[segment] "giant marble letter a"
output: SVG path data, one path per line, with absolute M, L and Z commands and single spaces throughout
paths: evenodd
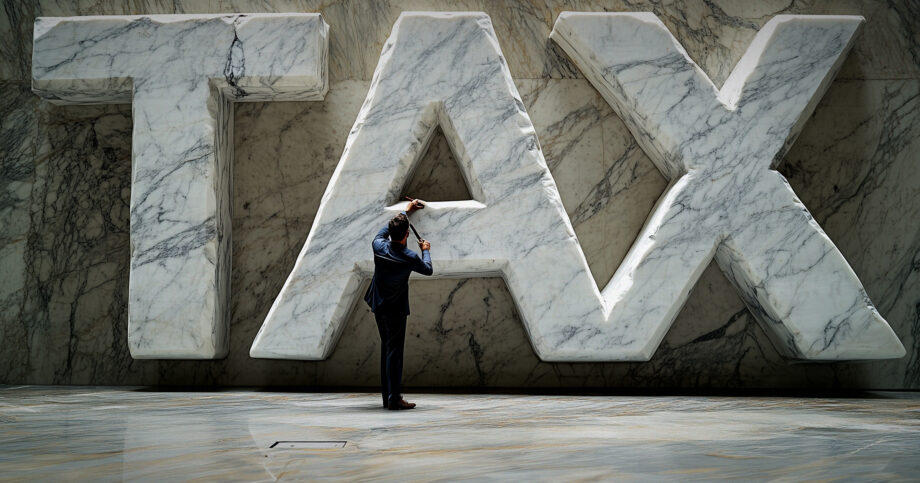
M 791 358 L 825 360 L 892 358 L 905 354 L 900 341 L 874 307 L 852 269 L 779 173 L 771 169 L 781 161 L 831 82 L 864 20 L 858 16 L 776 16 L 761 30 L 720 91 L 715 88 L 657 17 L 650 13 L 563 13 L 558 18 L 551 37 L 560 44 L 625 122 L 639 143 L 671 183 L 605 292 L 608 301 L 633 307 L 613 322 L 627 323 L 630 317 L 656 335 L 642 353 L 648 355 L 676 315 L 699 276 L 713 256 L 781 351 Z
M 33 90 L 50 101 L 65 104 L 133 103 L 132 176 L 130 216 L 131 245 L 128 337 L 130 352 L 134 358 L 214 358 L 226 355 L 230 269 L 230 194 L 232 151 L 232 101 L 321 100 L 327 89 L 326 61 L 328 27 L 319 14 L 253 14 L 249 15 L 160 15 L 129 17 L 38 18 L 35 25 L 33 55 Z
M 312 227 L 291 274 L 276 299 L 250 351 L 252 357 L 323 359 L 331 352 L 354 303 L 361 298 L 362 283 L 373 270 L 371 240 L 388 219 L 404 207 L 400 193 L 438 124 L 452 147 L 474 200 L 432 203 L 413 216 L 415 225 L 433 242 L 432 256 L 436 276 L 503 275 L 510 287 L 536 352 L 545 359 L 581 354 L 564 346 L 570 332 L 581 330 L 584 312 L 599 308 L 593 281 L 528 117 L 501 52 L 489 17 L 481 13 L 402 13 L 383 49 L 367 98 L 346 143 L 345 150 L 322 199 Z

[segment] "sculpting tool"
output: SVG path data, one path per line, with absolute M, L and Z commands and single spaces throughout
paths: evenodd
M 405 199 L 411 201 L 415 201 L 417 200 L 408 196 L 404 196 Z M 420 208 L 418 209 L 424 209 L 424 202 L 423 204 L 420 200 Z
M 409 225 L 412 231 L 420 243 L 422 240 L 414 226 L 410 221 Z M 412 198 L 407 196 L 403 196 L 408 200 L 410 201 L 414 201 L 416 200 Z M 419 209 L 423 209 L 424 208 L 424 204 L 419 203 L 421 205 Z

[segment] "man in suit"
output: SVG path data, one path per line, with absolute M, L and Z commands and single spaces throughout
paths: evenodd
M 381 341 L 381 378 L 383 402 L 384 407 L 393 410 L 413 409 L 416 405 L 403 400 L 401 393 L 401 383 L 406 322 L 409 312 L 408 289 L 408 280 L 411 272 L 415 271 L 424 275 L 431 275 L 433 271 L 429 252 L 431 244 L 425 240 L 418 241 L 423 256 L 406 247 L 409 229 L 408 215 L 424 206 L 420 200 L 412 200 L 404 211 L 397 215 L 379 231 L 372 242 L 375 270 L 371 283 L 364 298 L 374 313 Z

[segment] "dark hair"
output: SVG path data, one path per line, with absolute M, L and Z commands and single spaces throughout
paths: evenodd
M 409 224 L 408 219 L 405 214 L 400 213 L 390 220 L 388 226 L 389 236 L 392 241 L 402 241 L 406 236 L 409 229 Z

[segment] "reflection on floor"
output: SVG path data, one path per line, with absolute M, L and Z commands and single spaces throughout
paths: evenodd
M 63 479 L 254 480 L 334 478 L 349 480 L 455 480 L 459 478 L 541 480 L 609 479 L 691 479 L 798 480 L 852 478 L 860 480 L 914 479 L 920 472 L 920 393 L 866 393 L 860 398 L 805 398 L 650 396 L 577 396 L 414 394 L 409 398 L 420 405 L 415 411 L 383 411 L 379 395 L 368 393 L 289 393 L 236 390 L 217 392 L 162 392 L 132 388 L 103 388 L 0 386 L 0 479 L 59 480 Z

